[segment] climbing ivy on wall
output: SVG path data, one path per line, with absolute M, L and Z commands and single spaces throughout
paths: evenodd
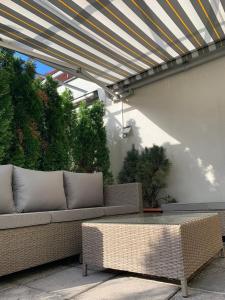
M 110 171 L 109 151 L 107 147 L 106 131 L 104 125 L 103 119 L 104 115 L 104 105 L 99 101 L 88 107 L 85 103 L 81 103 L 79 108 L 75 110 L 72 103 L 73 98 L 71 93 L 68 89 L 60 95 L 57 90 L 58 86 L 56 82 L 50 76 L 43 82 L 35 78 L 35 65 L 29 61 L 25 62 L 21 59 L 15 57 L 12 51 L 1 49 L 0 52 L 0 164 L 8 163 L 27 168 L 41 170 L 73 170 L 81 172 L 86 172 L 103 171 L 105 182 L 113 181 Z

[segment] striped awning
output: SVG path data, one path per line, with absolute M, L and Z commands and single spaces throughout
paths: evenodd
M 225 0 L 77 0 L 0 0 L 0 39 L 14 44 L 37 53 L 53 58 L 72 67 L 78 67 L 105 84 L 109 85 L 159 65 L 223 39 L 225 34 Z

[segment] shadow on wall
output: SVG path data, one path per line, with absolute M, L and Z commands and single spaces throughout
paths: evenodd
M 142 141 L 139 135 L 139 129 L 136 125 L 136 121 L 133 119 L 129 119 L 129 125 L 133 126 L 128 138 L 122 138 L 122 127 L 123 127 L 121 115 L 121 105 L 119 102 L 115 107 L 115 111 L 111 109 L 113 105 L 111 103 L 107 103 L 106 110 L 106 121 L 107 135 L 108 145 L 110 152 L 110 158 L 113 175 L 116 183 L 117 181 L 117 177 L 122 167 L 123 159 L 126 155 L 127 151 L 131 149 L 132 145 L 134 142 L 138 150 L 142 149 L 141 143 L 142 145 Z M 132 107 L 127 107 L 129 108 L 124 109 L 124 113 L 130 112 L 134 111 Z M 127 126 L 126 122 L 124 125 Z M 119 105 L 119 110 L 118 108 Z
M 168 99 L 151 100 L 142 98 L 137 104 L 136 108 L 142 116 L 138 121 L 139 126 L 138 141 L 142 136 L 143 146 L 152 146 L 152 144 L 162 145 L 167 149 L 167 153 L 173 165 L 171 169 L 168 185 L 168 192 L 176 198 L 180 202 L 198 202 L 225 201 L 224 197 L 225 193 L 225 148 L 225 123 L 222 116 L 225 111 L 225 104 L 214 98 L 203 97 L 197 101 L 193 98 L 182 97 L 182 94 L 176 97 Z M 142 124 L 144 118 L 147 119 L 148 126 Z
M 168 193 L 172 196 L 176 198 L 178 202 L 196 202 L 225 201 L 225 105 L 223 88 L 224 84 L 219 72 L 221 68 L 220 61 L 215 61 L 216 67 L 212 67 L 208 64 L 203 66 L 203 72 L 199 72 L 198 68 L 156 83 L 137 90 L 134 96 L 129 98 L 129 103 L 125 106 L 124 117 L 125 122 L 132 122 L 133 134 L 126 139 L 120 139 L 117 159 L 114 162 L 114 171 L 116 174 L 120 170 L 122 163 L 124 157 L 133 143 L 139 149 L 146 147 L 150 147 L 154 144 L 166 147 L 168 156 L 172 163 L 171 173 L 169 177 L 168 186 Z M 113 130 L 116 126 L 121 128 L 119 104 L 114 104 L 114 109 L 109 108 L 109 117 L 107 126 L 112 133 L 111 138 L 114 142 L 119 133 Z M 118 146 L 114 144 L 115 149 Z

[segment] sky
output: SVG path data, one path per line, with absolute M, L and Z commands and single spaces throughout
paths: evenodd
M 38 74 L 42 74 L 43 75 L 52 70 L 54 69 L 44 64 L 39 62 L 36 60 L 35 59 L 36 71 Z M 21 54 L 17 52 L 16 51 L 15 56 L 19 57 L 24 60 L 26 61 L 30 58 L 28 56 Z

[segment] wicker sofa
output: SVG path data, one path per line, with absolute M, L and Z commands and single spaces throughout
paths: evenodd
M 175 214 L 192 213 L 207 212 L 205 213 L 213 212 L 217 213 L 219 216 L 221 228 L 221 232 L 223 237 L 225 236 L 225 202 L 210 202 L 206 203 L 178 203 L 162 204 L 161 206 L 163 213 L 170 214 Z
M 26 182 L 22 180 L 18 183 L 15 177 L 15 167 L 9 166 L 0 166 L 0 276 L 1 276 L 46 263 L 82 253 L 81 252 L 81 223 L 84 220 L 110 215 L 136 213 L 142 210 L 142 206 L 141 185 L 138 183 L 106 186 L 102 192 L 103 201 L 101 206 L 97 205 L 90 206 L 90 199 L 82 199 L 82 203 L 84 207 L 74 208 L 69 207 L 68 199 L 69 195 L 65 190 L 66 207 L 51 210 L 48 206 L 48 211 L 44 208 L 37 212 L 39 203 L 37 200 L 31 205 L 29 198 L 32 194 L 26 186 Z M 83 174 L 78 186 L 85 180 L 89 179 L 88 186 L 82 189 L 88 191 L 89 198 L 92 198 L 91 192 L 96 195 L 96 177 L 98 173 L 94 174 Z M 46 186 L 49 187 L 49 193 L 53 193 L 52 188 L 52 182 L 48 183 L 44 186 L 43 182 L 35 182 L 39 186 L 33 197 L 50 197 L 46 193 Z M 7 192 L 12 190 L 14 204 L 13 202 L 7 208 L 14 209 L 10 212 L 6 213 L 2 212 L 6 209 Z M 66 189 L 64 176 L 63 172 L 58 172 L 57 176 L 63 179 L 63 189 Z M 25 178 L 29 181 L 34 174 L 28 172 L 38 172 L 36 171 L 28 171 Z M 26 204 L 18 203 L 21 191 L 23 192 L 22 199 Z M 7 170 L 12 172 L 8 179 L 3 176 Z M 37 173 L 39 179 L 44 172 Z M 40 198 L 40 204 L 46 205 Z M 100 179 L 100 187 L 104 188 Z M 50 177 L 53 172 L 47 172 Z M 91 180 L 95 185 L 91 187 Z M 39 188 L 40 196 L 37 192 Z M 22 168 L 19 172 L 24 171 Z M 82 188 L 80 186 L 79 193 Z M 44 189 L 45 193 L 41 193 Z M 40 188 L 43 184 L 43 189 Z

